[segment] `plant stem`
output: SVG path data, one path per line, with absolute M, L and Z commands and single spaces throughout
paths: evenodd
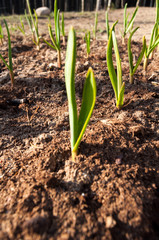
M 154 51 L 152 51 L 149 56 L 149 59 L 153 59 Z
M 61 68 L 61 53 L 59 49 L 57 52 L 58 53 L 58 57 L 57 64 L 58 68 Z
M 11 84 L 12 88 L 14 87 L 14 75 L 13 71 L 10 71 Z
M 122 37 L 122 43 L 124 46 L 125 42 L 125 37 Z
M 72 161 L 75 161 L 75 159 L 77 155 L 78 151 L 77 153 L 77 149 L 76 151 L 72 151 Z
M 35 42 L 36 41 L 35 34 L 33 31 L 32 36 L 33 42 Z
M 145 56 L 143 68 L 146 73 L 147 70 L 148 62 L 148 58 L 146 57 Z
M 37 49 L 39 52 L 40 48 L 39 43 L 37 46 Z
M 65 47 L 66 43 L 65 36 L 63 36 L 63 44 Z
M 119 110 L 123 107 L 121 105 L 116 105 L 117 109 Z
M 133 84 L 134 82 L 133 74 L 132 76 L 130 73 L 130 81 L 129 79 L 130 84 Z

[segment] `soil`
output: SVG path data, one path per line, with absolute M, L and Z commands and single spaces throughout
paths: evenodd
M 159 240 L 159 129 L 158 125 L 159 99 L 158 87 L 159 83 L 159 56 L 156 50 L 153 59 L 149 61 L 148 70 L 145 74 L 141 63 L 134 77 L 134 84 L 129 84 L 129 69 L 127 49 L 126 43 L 122 44 L 119 32 L 121 26 L 123 10 L 112 10 L 110 14 L 110 23 L 119 18 L 119 24 L 116 28 L 117 32 L 119 49 L 122 62 L 123 78 L 126 84 L 124 105 L 121 110 L 116 109 L 114 94 L 109 78 L 106 61 L 106 53 L 107 39 L 105 30 L 105 12 L 100 12 L 99 17 L 99 28 L 103 31 L 98 31 L 96 40 L 91 40 L 91 53 L 87 60 L 86 55 L 86 45 L 82 39 L 83 29 L 88 29 L 89 25 L 94 22 L 94 15 L 87 13 L 83 15 L 70 13 L 66 14 L 66 25 L 68 30 L 71 24 L 77 28 L 77 53 L 75 86 L 78 109 L 80 108 L 84 81 L 89 65 L 93 68 L 97 84 L 97 95 L 95 108 L 80 145 L 78 155 L 74 163 L 70 157 L 70 139 L 68 105 L 65 87 L 64 69 L 65 53 L 66 47 L 62 45 L 62 69 L 56 67 L 56 52 L 48 48 L 45 44 L 41 42 L 41 48 L 38 52 L 29 34 L 25 39 L 18 31 L 11 34 L 14 70 L 15 74 L 15 86 L 12 90 L 8 71 L 2 62 L 0 62 L 0 187 L 0 239 L 7 240 L 23 239 L 28 240 L 80 239 L 135 240 Z M 142 46 L 142 38 L 144 34 L 148 40 L 155 18 L 155 8 L 141 8 L 137 16 L 135 26 L 140 25 L 141 29 L 134 36 L 132 43 L 132 49 L 135 60 L 138 56 Z M 47 19 L 40 19 L 40 28 L 44 37 L 49 40 L 47 32 Z M 7 58 L 7 35 L 1 49 L 2 55 Z M 49 67 L 50 63 L 54 64 L 50 71 Z M 129 12 L 133 12 L 135 8 L 130 8 Z M 24 102 L 17 102 L 22 98 Z

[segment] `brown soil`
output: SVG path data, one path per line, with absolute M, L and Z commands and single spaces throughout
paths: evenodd
M 154 55 L 154 59 L 149 62 L 147 74 L 145 76 L 141 64 L 135 75 L 135 81 L 134 85 L 129 85 L 129 69 L 127 51 L 127 46 L 121 44 L 121 40 L 118 36 L 119 50 L 121 55 L 123 72 L 123 79 L 126 83 L 124 107 L 120 111 L 115 108 L 114 94 L 108 74 L 105 55 L 107 42 L 100 38 L 106 39 L 106 34 L 98 32 L 96 41 L 91 41 L 91 53 L 89 59 L 86 58 L 86 46 L 81 37 L 77 38 L 76 92 L 78 107 L 80 107 L 83 85 L 89 65 L 93 68 L 97 83 L 97 97 L 94 111 L 79 148 L 79 154 L 75 163 L 70 160 L 70 140 L 68 106 L 65 87 L 64 71 L 65 47 L 62 45 L 62 69 L 56 68 L 56 53 L 42 43 L 40 52 L 37 51 L 29 36 L 25 39 L 19 34 L 12 35 L 13 60 L 15 73 L 15 87 L 11 91 L 8 71 L 2 62 L 0 62 L 0 179 L 1 186 L 0 201 L 0 239 L 7 240 L 23 239 L 28 240 L 78 239 L 137 240 L 159 240 L 159 140 L 158 116 L 159 110 L 158 92 L 159 76 L 159 60 L 158 51 Z M 132 42 L 134 57 L 139 55 L 142 44 L 141 38 L 144 33 L 148 39 L 153 20 L 137 33 L 139 34 Z M 87 29 L 87 22 L 92 22 L 92 16 L 75 14 L 76 18 L 70 17 L 70 24 L 77 26 L 79 22 L 85 22 Z M 143 16 L 145 12 L 148 19 L 152 19 L 152 15 L 155 16 L 155 9 L 150 9 L 143 8 L 137 18 L 137 22 L 143 24 Z M 114 21 L 116 16 L 122 19 L 121 10 L 110 12 L 110 18 Z M 2 55 L 7 57 L 7 41 L 1 49 Z M 99 25 L 104 27 L 104 12 L 101 12 Z M 21 104 L 15 103 L 14 99 L 24 99 L 27 101 Z M 66 24 L 69 24 L 69 15 L 66 15 Z M 50 63 L 54 64 L 52 71 L 48 67 Z M 39 22 L 44 25 L 44 18 Z

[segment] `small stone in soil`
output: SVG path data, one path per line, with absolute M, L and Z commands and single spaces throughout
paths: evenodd
M 112 216 L 108 216 L 106 219 L 106 228 L 112 228 L 116 225 L 116 221 L 114 220 Z
M 122 152 L 115 160 L 115 162 L 118 166 L 119 165 L 122 163 L 123 156 Z

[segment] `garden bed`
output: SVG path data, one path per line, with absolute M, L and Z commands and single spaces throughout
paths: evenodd
M 79 148 L 79 153 L 75 162 L 71 162 L 70 139 L 68 105 L 65 87 L 64 69 L 65 53 L 66 48 L 62 45 L 62 69 L 57 69 L 56 64 L 56 52 L 52 51 L 43 42 L 39 53 L 29 37 L 25 38 L 19 34 L 11 35 L 13 56 L 13 62 L 15 73 L 15 86 L 12 91 L 7 68 L 0 62 L 0 179 L 1 188 L 0 207 L 0 239 L 26 239 L 51 239 L 115 239 L 120 240 L 129 239 L 159 239 L 159 233 L 159 129 L 158 125 L 159 103 L 159 95 L 158 91 L 159 81 L 159 57 L 156 51 L 153 58 L 149 63 L 146 75 L 141 64 L 136 73 L 133 85 L 129 84 L 129 70 L 127 46 L 122 44 L 118 35 L 119 50 L 122 62 L 123 76 L 126 85 L 124 107 L 120 110 L 116 109 L 114 94 L 109 78 L 106 61 L 106 34 L 98 32 L 96 40 L 91 42 L 91 54 L 87 60 L 86 55 L 86 45 L 77 31 L 77 46 L 76 79 L 75 85 L 78 109 L 81 104 L 82 90 L 86 74 L 89 67 L 93 68 L 97 84 L 97 97 L 94 111 Z M 145 33 L 143 28 L 137 38 L 133 38 L 132 49 L 134 56 L 138 56 L 142 46 L 142 37 Z M 116 10 L 110 13 L 111 22 L 115 20 L 118 15 L 122 22 L 121 10 Z M 156 10 L 143 8 L 149 19 Z M 76 16 L 73 21 L 76 26 L 80 20 L 84 21 L 84 16 Z M 7 41 L 1 49 L 3 56 L 7 56 Z M 151 31 L 152 21 L 146 27 L 146 33 Z M 136 25 L 143 20 L 143 15 L 139 14 Z M 23 103 L 16 103 L 14 99 L 24 99 Z M 104 24 L 101 19 L 100 26 L 104 30 Z M 51 72 L 49 68 L 50 63 L 54 64 Z M 99 18 L 104 20 L 104 11 Z M 90 14 L 88 14 L 85 24 L 89 21 Z M 43 32 L 44 36 L 49 40 L 48 34 Z M 65 21 L 69 23 L 69 14 Z M 44 19 L 40 19 L 40 24 L 44 23 Z

